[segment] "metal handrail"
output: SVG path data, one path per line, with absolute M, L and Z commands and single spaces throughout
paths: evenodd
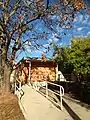
M 18 90 L 20 94 L 19 95 L 19 99 L 21 96 L 21 92 L 22 90 L 21 85 L 21 81 L 20 81 L 17 79 L 16 78 L 15 85 L 15 93 L 17 96 L 17 90 Z M 20 86 L 17 86 L 17 82 L 19 85 Z
M 46 82 L 53 85 L 54 85 L 58 87 L 60 87 L 60 95 L 63 96 L 64 96 L 64 88 L 60 85 L 50 82 Z
M 46 91 L 46 97 L 50 99 L 52 101 L 49 96 L 49 91 L 59 96 L 60 96 L 60 104 L 59 104 L 54 101 L 52 102 L 54 102 L 60 106 L 61 108 L 61 110 L 63 110 L 62 99 L 62 98 L 64 95 L 64 88 L 60 85 L 50 82 L 46 81 L 45 87 L 41 86 L 40 84 L 40 87 L 38 83 L 40 82 L 37 82 L 37 85 L 36 83 L 34 89 L 39 90 L 39 92 L 41 92 L 40 89 L 36 89 L 39 88 L 44 88 Z M 49 84 L 59 87 L 59 93 L 56 92 L 51 90 L 51 89 L 48 88 L 48 84 Z M 45 82 L 45 81 L 44 80 L 44 82 Z

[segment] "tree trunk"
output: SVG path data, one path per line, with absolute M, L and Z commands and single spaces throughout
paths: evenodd
M 4 67 L 5 65 L 4 70 L 4 90 L 5 92 L 9 92 L 10 90 L 10 79 L 11 71 L 9 66 L 5 63 Z
M 2 53 L 1 64 L 3 72 L 2 77 L 3 75 L 3 85 L 2 90 L 3 88 L 4 92 L 9 92 L 10 90 L 10 82 L 11 68 L 9 62 L 7 58 L 7 54 L 8 50 L 7 51 L 7 46 L 6 46 L 2 48 Z

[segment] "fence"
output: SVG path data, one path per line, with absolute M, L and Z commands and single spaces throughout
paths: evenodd
M 34 82 L 33 84 L 33 88 L 38 91 L 45 95 L 46 97 L 59 106 L 60 106 L 61 110 L 63 110 L 62 99 L 62 98 L 64 95 L 64 88 L 60 85 L 55 84 L 55 83 L 45 81 L 43 82 Z M 57 92 L 50 89 L 49 90 L 49 85 L 51 85 L 59 88 L 59 91 Z M 51 99 L 53 93 L 53 95 L 56 95 L 59 96 L 60 104 L 54 99 L 56 98 Z M 43 88 L 43 91 L 39 89 Z M 55 97 L 57 96 L 53 96 Z M 50 95 L 51 95 L 51 96 L 50 97 Z

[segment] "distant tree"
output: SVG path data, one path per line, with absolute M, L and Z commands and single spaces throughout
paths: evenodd
M 70 52 L 69 61 L 72 65 L 73 63 L 74 69 L 74 71 L 78 72 L 76 73 L 86 74 L 90 74 L 90 38 L 89 37 L 85 38 L 79 37 L 81 38 L 73 38 L 72 40 Z
M 58 64 L 58 69 L 64 73 L 71 73 L 73 69 L 73 65 L 69 62 L 69 58 L 70 48 L 63 46 L 65 47 L 60 47 L 56 45 L 54 45 L 54 59 Z
M 88 74 L 90 74 L 90 38 L 88 37 L 76 37 L 78 38 L 73 38 L 71 42 L 71 47 L 67 48 L 68 47 L 62 47 L 60 48 L 56 46 L 55 51 L 56 56 L 55 59 L 56 61 L 60 66 L 61 71 L 69 73 L 70 72 L 74 71 L 78 74 L 85 74 L 83 75 Z
M 46 26 L 53 30 L 52 25 L 52 23 L 58 24 L 60 27 L 69 28 L 71 27 L 70 23 L 71 19 L 73 22 L 74 17 L 74 13 L 76 13 L 76 11 L 82 9 L 80 8 L 84 8 L 84 4 L 83 4 L 82 0 L 79 0 L 79 4 L 75 4 L 78 3 L 76 0 L 61 0 L 57 3 L 52 5 L 48 4 L 51 3 L 47 1 L 45 6 L 44 1 L 45 0 L 1 0 L 0 3 L 0 52 L 1 62 L 3 63 L 0 63 L 2 67 L 3 74 L 4 88 L 5 91 L 9 91 L 10 89 L 10 75 L 13 69 L 14 69 L 15 61 L 14 62 L 16 55 L 17 51 L 21 49 L 24 50 L 24 44 L 26 43 L 30 44 L 28 40 L 24 41 L 22 41 L 22 38 L 25 33 L 29 30 L 31 31 L 33 30 L 33 26 L 31 23 L 37 19 L 39 19 L 43 20 Z M 59 17 L 58 20 L 52 21 L 52 16 L 55 15 Z M 32 46 L 32 44 L 29 45 Z M 67 22 L 68 21 L 70 22 Z

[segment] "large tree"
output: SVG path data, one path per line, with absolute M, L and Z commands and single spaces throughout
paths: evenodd
M 65 74 L 66 73 L 71 73 L 73 69 L 73 65 L 69 62 L 69 59 L 70 55 L 69 57 L 70 53 L 70 48 L 65 46 L 61 47 L 61 46 L 54 45 L 54 54 L 53 55 L 55 62 L 59 63 L 58 64 L 58 69 L 61 71 L 63 71 L 61 72 Z
M 71 46 L 69 47 L 62 47 L 60 48 L 56 46 L 55 49 L 56 56 L 55 58 L 56 62 L 60 65 L 60 69 L 62 72 L 66 72 L 68 73 L 74 71 L 78 74 L 79 74 L 79 73 L 84 75 L 89 74 L 90 74 L 90 37 L 76 37 L 76 38 L 74 37 L 71 42 Z
M 79 2 L 76 2 L 76 0 L 59 0 L 58 3 L 50 4 L 49 0 L 45 0 L 47 2 L 44 2 L 44 0 L 2 0 L 0 2 L 0 52 L 1 62 L 3 63 L 0 63 L 3 69 L 2 70 L 3 75 L 4 87 L 5 91 L 9 91 L 10 89 L 9 84 L 10 86 L 10 75 L 14 67 L 14 61 L 16 54 L 18 50 L 23 49 L 23 44 L 24 44 L 28 41 L 22 41 L 22 37 L 27 30 L 33 31 L 33 26 L 31 23 L 37 19 L 40 19 L 44 21 L 45 25 L 53 31 L 55 32 L 55 31 L 52 27 L 52 25 L 53 23 L 57 25 L 57 23 L 60 27 L 69 28 L 71 27 L 70 23 L 74 18 L 74 13 L 84 7 L 82 0 L 79 0 Z M 52 17 L 53 15 L 58 16 L 58 20 L 52 21 Z M 68 21 L 70 22 L 67 22 Z
M 75 70 L 78 74 L 79 73 L 86 75 L 84 74 L 90 74 L 90 37 L 82 38 L 84 37 L 80 37 L 78 38 L 73 38 L 71 45 L 69 60 L 70 63 L 73 64 L 74 68 L 74 72 Z

